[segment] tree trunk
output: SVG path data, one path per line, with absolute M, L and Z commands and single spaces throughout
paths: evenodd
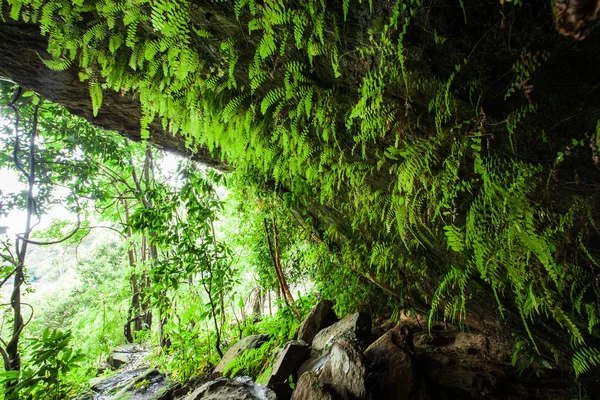
M 20 150 L 20 138 L 19 111 L 13 104 L 21 94 L 20 89 L 9 106 L 15 111 L 15 132 L 16 138 L 13 158 L 16 165 L 28 182 L 27 197 L 26 218 L 23 234 L 16 237 L 16 249 L 17 257 L 14 270 L 13 287 L 10 299 L 10 304 L 13 309 L 13 324 L 11 336 L 8 342 L 2 342 L 5 347 L 2 353 L 5 371 L 21 371 L 21 361 L 19 349 L 19 341 L 25 325 L 22 313 L 21 287 L 25 280 L 25 265 L 29 240 L 32 228 L 32 218 L 35 211 L 35 201 L 34 192 L 36 167 L 35 148 L 35 142 L 37 133 L 38 107 L 34 108 L 33 125 L 29 138 L 28 153 L 28 170 L 21 166 L 18 157 Z M 14 392 L 15 382 L 6 384 L 6 392 L 9 397 L 14 394 L 17 400 L 20 394 Z

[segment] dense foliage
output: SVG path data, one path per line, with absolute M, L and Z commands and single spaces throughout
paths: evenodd
M 550 359 L 569 356 L 578 375 L 599 363 L 600 286 L 597 279 L 600 253 L 598 163 L 600 126 L 597 122 L 598 100 L 581 89 L 566 91 L 546 84 L 560 78 L 577 87 L 571 73 L 582 81 L 594 76 L 562 55 L 571 39 L 552 39 L 551 5 L 532 2 L 457 2 L 345 1 L 333 4 L 314 0 L 256 2 L 252 0 L 212 1 L 51 1 L 8 0 L 5 18 L 36 24 L 48 39 L 47 67 L 57 70 L 76 69 L 89 88 L 95 115 L 101 107 L 105 90 L 138 95 L 142 106 L 141 135 L 152 140 L 150 128 L 157 121 L 170 133 L 183 135 L 191 149 L 203 146 L 235 167 L 234 178 L 242 186 L 265 188 L 279 195 L 277 206 L 292 209 L 298 226 L 307 228 L 322 264 L 311 268 L 323 293 L 336 295 L 345 311 L 366 306 L 412 309 L 452 322 L 476 324 L 497 314 L 537 352 Z M 137 229 L 144 230 L 150 246 L 181 245 L 214 255 L 214 264 L 188 259 L 196 255 L 184 253 L 150 271 L 178 271 L 170 285 L 157 290 L 175 290 L 187 274 L 203 272 L 202 282 L 231 267 L 208 225 L 196 224 L 190 232 L 142 222 L 148 212 L 165 225 L 177 218 L 173 210 L 157 210 L 152 196 L 169 196 L 150 189 L 138 193 Z M 186 204 L 188 217 L 211 212 L 201 201 L 188 202 L 196 189 L 185 193 L 185 184 L 179 204 Z M 211 294 L 218 296 L 230 282 L 220 281 Z M 218 326 L 215 301 L 206 311 Z M 516 32 L 515 42 L 503 38 Z M 372 296 L 378 290 L 390 296 Z
M 0 330 L 4 367 L 0 381 L 7 388 L 3 398 L 63 399 L 86 385 L 89 378 L 95 376 L 115 346 L 130 340 L 155 348 L 151 358 L 179 380 L 186 380 L 217 364 L 223 351 L 242 335 L 267 328 L 273 337 L 261 356 L 253 358 L 259 375 L 278 347 L 292 337 L 300 318 L 314 302 L 297 297 L 292 310 L 281 298 L 280 280 L 269 256 L 265 256 L 265 232 L 263 227 L 268 199 L 240 186 L 230 185 L 233 193 L 225 188 L 224 176 L 205 170 L 188 161 L 178 160 L 178 166 L 165 167 L 163 154 L 144 144 L 127 143 L 113 132 L 97 130 L 84 121 L 65 113 L 63 109 L 11 84 L 2 84 L 3 100 L 7 104 L 1 146 L 4 157 L 0 165 L 5 171 L 15 170 L 22 182 L 29 184 L 32 169 L 35 177 L 28 191 L 2 192 L 2 214 L 7 215 L 22 210 L 38 223 L 25 227 L 29 239 L 13 231 L 23 228 L 13 226 L 2 234 L 2 296 L 8 299 Z M 290 216 L 272 197 L 269 217 L 280 226 L 276 251 L 285 283 L 298 284 L 312 269 L 299 265 L 299 248 L 310 251 L 312 244 L 291 228 Z M 66 210 L 76 214 L 76 221 L 53 220 L 44 228 L 35 228 L 43 218 L 55 215 L 62 204 L 73 206 Z M 11 248 L 24 239 L 34 248 L 17 261 Z M 9 362 L 12 358 L 7 342 L 17 342 L 18 368 Z M 18 266 L 24 276 L 10 285 Z M 242 373 L 239 367 L 230 373 Z M 250 236 L 240 237 L 242 230 Z

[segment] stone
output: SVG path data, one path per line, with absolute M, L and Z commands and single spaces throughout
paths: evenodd
M 317 376 L 309 372 L 303 374 L 298 381 L 292 394 L 291 400 L 335 400 L 337 399 L 332 392 L 331 388 L 326 384 L 320 381 Z
M 374 399 L 396 399 L 401 400 L 408 399 L 415 384 L 415 371 L 412 348 L 412 337 L 401 323 L 389 331 L 368 347 L 364 354 L 364 360 L 366 368 L 366 389 Z
M 487 339 L 483 334 L 473 333 L 461 332 L 456 335 L 456 339 L 454 345 L 457 351 L 468 354 L 483 354 L 487 353 Z
M 364 348 L 370 344 L 371 334 L 371 318 L 369 314 L 364 312 L 359 312 L 348 316 L 332 325 L 320 331 L 314 338 L 312 342 L 312 349 L 318 351 L 323 351 L 327 350 L 339 339 L 343 338 L 357 343 Z
M 102 374 L 106 372 L 106 371 L 113 370 L 113 368 L 111 364 L 110 365 L 107 361 L 103 361 L 98 365 L 97 372 L 97 376 Z
M 363 399 L 366 395 L 365 381 L 366 371 L 362 355 L 355 347 L 353 343 L 343 340 L 335 342 L 331 349 L 327 360 L 319 377 L 319 381 L 331 384 L 336 391 L 340 393 L 340 397 L 347 397 L 347 392 L 357 399 Z
M 303 363 L 298 372 L 299 376 L 306 372 L 310 372 L 318 376 L 329 357 L 329 351 L 335 342 L 342 339 L 350 341 L 356 344 L 361 352 L 369 344 L 371 337 L 371 319 L 369 314 L 360 312 L 348 316 L 334 324 L 320 331 L 313 340 L 310 357 Z
M 137 369 L 124 371 L 107 378 L 96 378 L 90 381 L 91 388 L 75 397 L 78 400 L 114 398 L 115 399 L 156 400 L 168 397 L 177 388 L 178 384 L 170 380 L 163 374 L 153 368 L 141 368 Z
M 213 377 L 221 377 L 225 369 L 230 362 L 235 358 L 241 355 L 246 351 L 251 349 L 255 349 L 260 347 L 266 342 L 270 339 L 269 335 L 259 334 L 255 335 L 248 336 L 240 340 L 231 347 L 223 356 L 221 360 L 218 364 L 213 371 Z
M 509 388 L 510 386 L 502 369 L 497 366 L 488 364 L 484 362 L 474 362 L 454 365 L 450 368 L 440 368 L 434 364 L 430 364 L 430 368 L 427 369 L 427 374 L 430 379 L 431 384 L 436 386 L 436 392 L 451 393 L 457 398 L 478 399 L 486 399 L 513 398 L 496 396 L 500 389 L 504 390 Z M 516 398 L 531 398 L 525 396 Z
M 330 356 L 328 351 L 321 352 L 317 351 L 311 351 L 310 357 L 301 365 L 298 371 L 298 376 L 302 376 L 304 373 L 309 372 L 316 375 L 320 375 L 322 369 Z
M 112 369 L 118 369 L 124 365 L 129 363 L 133 358 L 134 354 L 141 352 L 142 348 L 138 345 L 134 344 L 126 344 L 115 347 L 108 359 L 107 362 Z
M 261 385 L 254 382 L 248 377 L 237 377 L 233 379 L 220 378 L 210 381 L 200 386 L 183 398 L 185 400 L 272 400 L 276 400 L 276 396 L 274 392 Z
M 309 313 L 308 315 L 301 324 L 296 333 L 297 339 L 305 342 L 310 345 L 318 332 L 333 324 L 337 321 L 337 317 L 333 309 L 334 303 L 328 300 L 321 300 Z
M 277 358 L 277 360 L 273 366 L 272 371 L 266 382 L 268 387 L 275 392 L 279 400 L 285 399 L 289 399 L 292 391 L 289 384 L 289 377 L 292 376 L 293 382 L 297 382 L 297 373 L 300 366 L 309 354 L 309 348 L 308 344 L 302 341 L 290 341 L 284 345 Z

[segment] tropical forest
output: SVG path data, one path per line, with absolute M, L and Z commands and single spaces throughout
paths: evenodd
M 600 400 L 600 0 L 0 0 L 0 400 L 462 400 Z

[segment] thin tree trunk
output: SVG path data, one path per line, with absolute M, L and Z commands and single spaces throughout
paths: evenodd
M 10 304 L 13 309 L 13 323 L 12 336 L 6 346 L 5 370 L 20 371 L 21 361 L 18 347 L 20 336 L 24 327 L 24 322 L 21 309 L 21 286 L 24 282 L 25 275 L 24 270 L 28 244 L 28 240 L 31 232 L 31 222 L 32 216 L 35 210 L 34 195 L 35 173 L 35 141 L 37 133 L 38 111 L 38 106 L 34 108 L 33 122 L 33 126 L 30 138 L 29 147 L 29 171 L 27 172 L 21 168 L 18 159 L 19 144 L 18 133 L 19 123 L 17 107 L 12 108 L 17 112 L 15 126 L 16 141 L 13 154 L 16 165 L 27 178 L 28 185 L 25 230 L 22 237 L 16 237 L 17 264 L 15 270 Z M 18 400 L 19 394 L 14 392 L 13 383 L 7 387 L 7 395 L 15 394 Z M 18 99 L 19 91 L 12 103 Z
M 278 244 L 278 231 L 276 223 L 274 216 L 272 217 L 273 233 L 273 248 L 274 246 L 276 264 L 278 271 L 279 275 L 281 276 L 282 288 L 286 297 L 287 297 L 292 308 L 297 318 L 300 318 L 300 314 L 296 306 L 291 292 L 285 278 L 281 265 L 279 249 Z
M 278 284 L 276 296 L 279 301 L 281 294 L 282 283 L 278 268 L 277 267 L 277 263 L 274 252 L 268 228 L 268 224 L 266 218 L 263 218 L 263 222 L 264 226 L 265 234 L 267 241 L 269 252 L 274 268 L 275 268 Z M 288 299 L 284 297 L 284 301 L 289 305 Z
M 270 252 L 275 267 L 282 292 L 286 301 L 292 308 L 296 317 L 300 318 L 300 315 L 295 304 L 293 297 L 290 291 L 284 276 L 280 261 L 279 251 L 278 246 L 278 232 L 277 227 L 274 216 L 272 217 L 273 237 L 273 242 L 272 244 L 268 232 L 268 231 L 266 218 L 263 218 L 264 225 Z
M 224 295 L 224 291 L 222 289 L 219 294 L 220 300 L 221 321 L 221 326 L 222 330 L 226 322 L 225 307 Z
M 208 296 L 215 330 L 216 338 L 215 347 L 217 352 L 222 359 L 223 353 L 220 347 L 220 334 L 219 327 L 216 316 L 216 310 L 215 306 L 213 302 L 212 289 L 212 269 L 209 261 L 209 268 L 208 272 L 210 276 L 208 284 L 207 285 L 203 272 L 201 277 L 204 289 Z
M 271 290 L 268 290 L 267 295 L 268 293 L 268 301 L 269 311 L 269 315 L 272 316 L 272 312 L 271 297 Z
M 130 245 L 127 252 L 128 254 L 128 262 L 131 269 L 130 282 L 132 293 L 132 298 L 125 329 L 125 335 L 129 343 L 134 342 L 134 333 L 141 331 L 142 327 L 141 317 L 143 313 L 140 300 L 140 289 L 135 271 L 136 262 L 135 257 L 135 251 L 131 246 L 131 240 L 133 236 L 132 229 L 129 224 L 130 218 L 128 201 L 124 199 L 122 200 L 125 216 L 125 223 L 127 227 L 127 239 L 130 241 Z M 130 325 L 133 320 L 134 328 L 132 333 Z
M 255 290 L 255 297 L 253 305 L 253 311 L 252 311 L 254 320 L 255 319 L 260 318 L 262 316 L 261 309 L 261 289 L 259 285 Z

